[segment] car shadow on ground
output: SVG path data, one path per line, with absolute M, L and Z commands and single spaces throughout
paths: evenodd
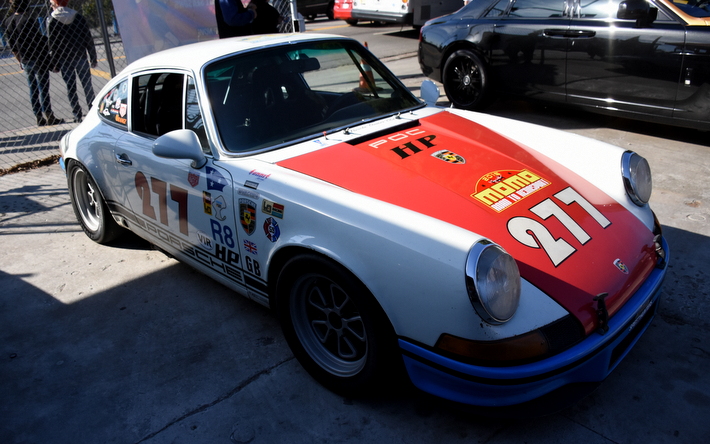
M 620 117 L 606 115 L 579 109 L 536 101 L 531 101 L 508 98 L 499 98 L 482 112 L 563 130 L 606 128 L 683 142 L 706 146 L 710 146 L 710 140 L 705 132 L 698 130 L 641 121 Z

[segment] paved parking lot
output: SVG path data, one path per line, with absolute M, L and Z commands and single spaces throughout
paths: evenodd
M 491 112 L 526 119 L 608 141 L 637 151 L 649 159 L 654 173 L 655 191 L 651 202 L 666 232 L 673 259 L 658 316 L 634 350 L 592 395 L 559 412 L 538 418 L 488 418 L 475 411 L 432 399 L 407 387 L 367 399 L 345 399 L 323 389 L 304 372 L 289 351 L 274 317 L 265 309 L 241 297 L 132 237 L 109 247 L 93 244 L 78 227 L 69 203 L 64 176 L 57 164 L 0 177 L 0 238 L 4 252 L 0 264 L 0 443 L 272 443 L 450 442 L 511 443 L 704 443 L 710 435 L 710 289 L 706 269 L 710 261 L 710 184 L 705 179 L 710 171 L 710 151 L 704 134 L 512 102 L 497 103 Z M 399 75 L 406 75 L 410 85 L 420 83 L 414 58 L 387 63 Z

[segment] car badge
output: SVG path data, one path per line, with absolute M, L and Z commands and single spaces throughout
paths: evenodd
M 629 269 L 628 268 L 620 259 L 616 259 L 614 262 L 615 267 L 625 274 L 627 274 L 629 273 Z
M 254 233 L 256 225 L 256 204 L 252 201 L 248 199 L 239 199 L 239 203 L 240 221 L 242 226 L 247 234 L 250 235 Z
M 441 150 L 432 154 L 432 156 L 442 160 L 448 163 L 457 164 L 465 164 L 465 159 L 461 156 L 457 154 L 447 150 Z

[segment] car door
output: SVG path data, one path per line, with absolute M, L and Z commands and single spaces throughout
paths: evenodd
M 686 27 L 686 44 L 683 53 L 683 63 L 676 105 L 673 115 L 673 118 L 696 122 L 704 122 L 706 128 L 710 123 L 710 27 L 706 26 Z
M 576 3 L 570 29 L 570 43 L 567 55 L 567 94 L 569 102 L 596 107 L 605 107 L 629 112 L 672 117 L 677 98 L 685 41 L 685 28 L 679 21 L 659 10 L 656 19 L 648 23 L 639 20 L 618 18 L 620 0 L 612 0 L 608 2 L 588 2 Z
M 495 39 L 491 45 L 490 57 L 494 81 L 507 92 L 552 100 L 564 101 L 565 68 L 567 43 L 566 34 L 570 21 L 564 14 L 563 2 L 559 0 L 502 0 L 487 13 L 486 17 L 490 18 L 497 15 L 498 19 L 495 24 Z
M 233 288 L 243 289 L 243 279 L 237 238 L 232 179 L 228 170 L 217 165 L 211 155 L 193 78 L 186 73 L 167 71 L 142 73 L 131 79 L 131 129 L 116 145 L 116 161 L 121 164 L 121 179 L 130 207 L 132 228 L 144 237 L 167 251 Z M 206 165 L 197 167 L 189 159 L 168 159 L 156 156 L 151 149 L 156 138 L 176 129 L 190 129 L 196 132 L 207 157 Z

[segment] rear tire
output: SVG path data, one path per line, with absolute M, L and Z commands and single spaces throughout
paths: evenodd
M 447 97 L 456 108 L 471 110 L 480 110 L 488 104 L 488 77 L 486 67 L 477 54 L 470 50 L 464 49 L 456 51 L 449 56 L 444 66 L 442 81 Z
M 286 339 L 295 356 L 308 373 L 328 389 L 345 396 L 355 396 L 364 394 L 376 388 L 395 367 L 399 354 L 394 333 L 389 321 L 379 305 L 363 284 L 343 268 L 324 257 L 310 254 L 305 254 L 293 258 L 287 262 L 280 274 L 277 285 L 277 313 Z
M 68 185 L 72 206 L 77 219 L 86 235 L 95 242 L 105 244 L 115 239 L 120 235 L 122 230 L 112 217 L 102 196 L 101 192 L 93 179 L 83 166 L 77 163 L 72 163 L 68 169 Z

